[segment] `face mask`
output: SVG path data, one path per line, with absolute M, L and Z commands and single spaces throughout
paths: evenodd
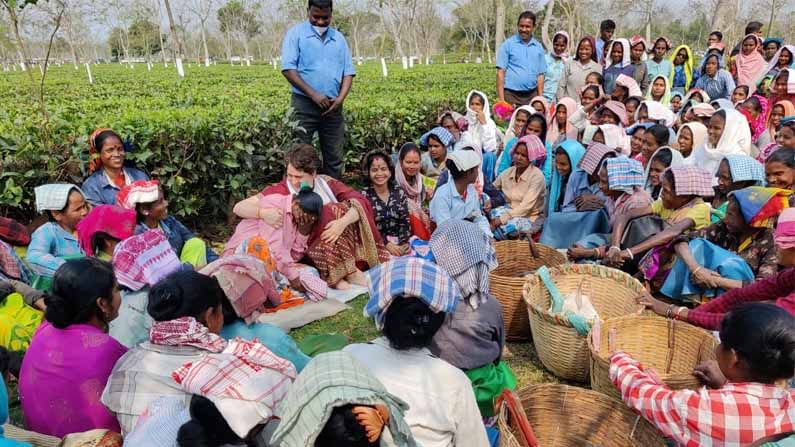
M 319 34 L 317 35 L 323 36 L 326 32 L 328 29 L 328 27 L 326 27 L 312 26 L 314 30 Z

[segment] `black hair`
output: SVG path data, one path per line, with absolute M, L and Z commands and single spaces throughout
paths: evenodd
M 478 93 L 474 92 L 470 94 L 469 101 L 471 104 L 472 99 L 477 98 L 479 98 L 481 103 L 485 108 L 486 103 L 485 98 L 481 95 Z
M 753 22 L 749 22 L 745 28 L 745 35 L 756 33 L 761 31 L 764 25 L 760 22 L 756 21 L 751 21 Z
M 761 104 L 756 96 L 752 96 L 747 98 L 744 102 L 745 103 L 749 103 L 753 106 L 756 111 L 760 111 L 761 113 L 762 108 Z
M 305 212 L 319 217 L 322 212 L 323 204 L 322 198 L 309 187 L 304 185 L 296 196 L 300 208 Z
M 333 5 L 332 0 L 308 0 L 308 9 L 315 7 L 319 9 L 333 9 Z
M 721 41 L 723 40 L 723 33 L 719 31 L 713 31 L 708 35 L 711 36 L 715 35 L 714 36 L 718 37 L 718 40 Z
M 90 243 L 93 251 L 95 255 L 101 251 L 105 244 L 111 241 L 120 241 L 115 238 L 104 232 L 96 232 L 92 237 Z
M 780 379 L 791 379 L 795 373 L 795 318 L 787 311 L 773 304 L 761 303 L 750 303 L 730 312 L 723 319 L 720 326 L 720 339 L 724 348 L 732 349 L 746 365 L 753 382 L 772 383 Z
M 116 281 L 111 263 L 94 258 L 84 258 L 67 261 L 58 268 L 54 275 L 51 293 L 44 298 L 46 306 L 45 319 L 58 329 L 63 329 L 73 324 L 85 323 L 95 317 L 102 321 L 106 321 L 103 313 L 97 304 L 97 298 L 112 301 Z
M 653 136 L 658 145 L 662 146 L 668 143 L 670 137 L 670 133 L 669 129 L 665 126 L 660 124 L 655 124 L 647 129 L 646 132 L 650 132 Z
M 216 278 L 198 273 L 192 270 L 181 270 L 170 274 L 151 288 L 148 294 L 148 300 L 147 311 L 154 320 L 159 322 L 172 320 L 183 317 L 193 317 L 197 319 L 207 310 L 221 305 L 226 297 Z
M 600 93 L 599 86 L 591 84 L 589 84 L 584 88 L 582 92 L 583 94 L 587 91 L 592 90 L 597 100 L 600 96 Z
M 669 182 L 673 185 L 675 185 L 675 179 L 673 174 L 673 170 L 667 169 L 663 174 L 663 179 L 668 181 Z M 674 190 L 675 192 L 675 187 Z
M 321 161 L 314 147 L 308 144 L 299 143 L 292 146 L 285 155 L 285 167 L 288 164 L 301 171 L 310 174 L 315 174 L 321 166 Z
M 517 23 L 517 24 L 523 20 L 528 19 L 532 21 L 534 26 L 535 26 L 537 20 L 536 17 L 535 13 L 531 11 L 523 11 L 519 16 Z
M 739 89 L 743 89 L 745 91 L 745 95 L 748 96 L 750 91 L 749 88 L 749 86 L 745 85 L 737 85 L 735 88 L 735 90 Z M 758 107 L 759 106 L 758 99 L 756 102 Z
M 392 347 L 397 350 L 404 350 L 427 347 L 445 320 L 445 312 L 434 313 L 422 299 L 416 297 L 398 296 L 392 302 L 386 311 L 383 332 Z
M 766 159 L 766 163 L 781 163 L 790 168 L 795 168 L 795 149 L 787 148 L 780 148 L 775 151 Z
M 177 445 L 181 447 L 218 447 L 228 444 L 239 444 L 244 441 L 237 436 L 213 402 L 203 396 L 193 395 L 189 407 L 191 419 L 180 427 L 177 436 Z
M 113 138 L 117 138 L 120 142 L 124 142 L 119 134 L 112 130 L 108 129 L 101 132 L 95 136 L 94 141 L 94 146 L 97 152 L 101 152 L 103 146 L 106 140 Z
M 673 158 L 672 153 L 672 149 L 666 147 L 664 148 L 660 148 L 652 158 L 650 163 L 657 162 L 663 163 L 666 167 L 670 167 Z
M 713 53 L 707 55 L 704 61 L 704 63 L 701 72 L 702 70 L 702 75 L 706 75 L 706 68 L 707 64 L 711 58 L 715 58 L 716 60 L 717 66 L 717 70 L 721 69 L 720 61 L 720 57 L 717 53 Z M 692 96 L 691 94 L 691 98 L 692 100 Z M 703 97 L 702 95 L 702 99 L 703 101 Z
M 631 102 L 635 102 L 637 107 L 641 106 L 640 105 L 643 101 L 643 99 L 636 96 L 632 96 L 625 99 L 624 103 L 625 107 Z
M 20 373 L 21 365 L 24 356 L 24 352 L 14 351 L 9 351 L 6 347 L 0 346 L 0 373 L 4 379 L 10 374 L 11 375 L 18 378 Z
M 380 445 L 380 440 L 372 443 L 368 441 L 367 434 L 363 426 L 357 421 L 356 417 L 353 413 L 354 404 L 346 404 L 333 409 L 330 416 L 322 430 L 316 439 L 314 445 L 316 447 L 335 447 L 339 446 L 362 447 L 372 447 Z
M 539 135 L 539 139 L 543 142 L 546 141 L 546 137 L 548 129 L 548 123 L 546 119 L 542 114 L 538 113 L 534 113 L 528 118 L 527 122 L 521 132 L 521 136 L 527 135 L 527 130 L 531 122 L 536 122 L 540 124 L 541 128 L 541 135 Z
M 586 77 L 587 78 L 590 76 L 596 76 L 597 78 L 597 84 L 602 85 L 603 85 L 604 81 L 604 78 L 602 74 L 598 72 L 591 72 L 587 74 Z
M 369 174 L 370 169 L 374 161 L 380 158 L 385 162 L 390 173 L 390 177 L 388 181 L 388 187 L 393 188 L 395 181 L 395 171 L 391 156 L 383 150 L 379 149 L 374 149 L 367 153 L 362 160 L 361 168 L 363 177 L 362 180 L 365 186 L 371 186 L 371 182 Z
M 415 143 L 411 142 L 405 142 L 400 148 L 398 152 L 398 159 L 401 163 L 410 152 L 416 152 L 418 156 L 422 157 L 421 156 L 421 152 Z M 441 144 L 444 146 L 444 143 L 441 142 L 435 134 L 429 135 L 429 139 L 432 137 L 436 139 Z
M 605 20 L 600 23 L 600 31 L 606 31 L 615 30 L 616 28 L 616 24 L 613 20 L 609 19 Z

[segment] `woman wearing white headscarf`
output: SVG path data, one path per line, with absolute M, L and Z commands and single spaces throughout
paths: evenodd
M 714 177 L 723 158 L 732 154 L 743 154 L 750 155 L 751 141 L 751 133 L 746 118 L 738 111 L 731 109 L 720 109 L 710 119 L 708 129 L 708 138 L 702 146 L 696 148 L 693 153 L 693 164 L 707 170 L 715 179 L 716 184 L 718 179 Z
M 617 39 L 612 42 L 605 59 L 606 65 L 604 72 L 604 86 L 606 94 L 611 94 L 615 86 L 615 82 L 619 75 L 623 74 L 631 78 L 634 73 L 634 67 L 631 63 L 631 49 L 628 39 Z

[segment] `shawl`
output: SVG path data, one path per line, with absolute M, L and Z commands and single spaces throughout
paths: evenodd
M 615 154 L 615 149 L 609 147 L 603 144 L 595 142 L 589 144 L 585 153 L 576 167 L 591 175 L 597 175 L 601 162 L 605 156 L 611 153 Z
M 128 238 L 122 241 L 116 246 L 112 259 L 115 274 L 119 284 L 133 291 L 140 290 L 147 286 L 152 286 L 171 273 L 180 269 L 181 265 L 177 256 L 163 233 L 157 230 L 151 230 Z
M 710 104 L 716 111 L 722 109 L 731 109 L 736 110 L 737 108 L 729 99 L 723 98 L 714 99 Z
M 583 132 L 583 135 L 581 141 L 582 144 L 585 145 L 591 144 L 593 137 L 600 128 L 599 126 L 595 125 L 588 124 Z
M 160 195 L 160 185 L 158 180 L 140 180 L 132 183 L 121 189 L 117 196 L 117 203 L 120 207 L 131 210 L 135 210 L 137 204 L 144 204 L 156 202 Z
M 606 69 L 614 65 L 611 57 L 614 46 L 616 43 L 620 44 L 623 48 L 623 52 L 622 61 L 618 64 L 618 68 L 623 68 L 628 66 L 631 62 L 631 49 L 630 44 L 628 40 L 623 38 L 619 38 L 611 41 L 605 60 L 606 63 L 605 68 Z M 630 94 L 631 97 L 635 95 Z
M 95 235 L 99 233 L 103 233 L 117 240 L 122 241 L 134 235 L 136 222 L 136 215 L 135 211 L 126 209 L 113 205 L 99 205 L 91 210 L 77 225 L 78 242 L 82 251 L 89 257 L 96 256 L 93 250 L 92 241 Z
M 793 56 L 790 63 L 789 67 L 784 68 L 791 68 L 795 67 L 795 45 L 785 45 L 779 48 L 773 57 L 768 63 L 764 72 L 763 71 L 753 84 L 758 85 L 763 81 L 772 71 L 778 68 L 778 62 L 780 57 L 782 53 L 785 49 Z
M 605 144 L 619 153 L 626 155 L 631 152 L 630 141 L 622 127 L 611 124 L 605 124 L 598 126 L 604 136 Z
M 780 70 L 771 84 L 771 85 L 775 85 L 775 80 L 783 74 L 787 72 L 787 90 L 785 95 L 780 95 L 775 91 L 769 98 L 769 103 L 776 104 L 783 100 L 787 100 L 795 104 L 795 70 L 786 68 Z
M 96 148 L 96 137 L 100 134 L 106 131 L 112 131 L 112 129 L 106 128 L 98 128 L 90 135 L 88 143 L 89 143 L 89 161 L 86 174 L 89 176 L 101 167 L 102 167 L 102 161 L 100 155 L 101 148 Z
M 636 122 L 639 121 L 639 112 L 641 107 L 645 105 L 646 107 L 648 119 L 656 123 L 661 124 L 671 129 L 676 119 L 676 118 L 672 111 L 666 106 L 659 102 L 651 100 L 646 100 L 641 103 L 635 113 L 635 118 Z
M 143 445 L 170 447 L 176 446 L 176 441 L 180 427 L 191 420 L 190 414 L 183 401 L 174 397 L 168 397 L 164 396 L 152 402 L 140 416 L 137 421 L 134 430 L 125 436 L 124 441 L 127 446 L 145 446 Z
M 270 301 L 271 305 L 279 305 L 282 301 L 281 293 L 277 289 L 269 272 L 275 270 L 275 262 L 268 268 L 264 262 L 252 256 L 244 255 L 233 255 L 220 258 L 204 267 L 200 272 L 205 275 L 215 277 L 229 300 L 238 317 L 243 318 L 250 325 L 264 309 L 265 304 Z
M 226 348 L 227 344 L 225 340 L 218 335 L 211 333 L 207 327 L 199 322 L 193 317 L 187 317 L 187 316 L 168 321 L 155 322 L 150 330 L 149 340 L 153 345 L 170 346 L 189 346 L 216 353 L 221 352 Z
M 738 53 L 735 59 L 735 64 L 737 71 L 736 77 L 738 85 L 745 85 L 749 87 L 749 95 L 755 93 L 756 89 L 756 81 L 767 73 L 767 63 L 762 54 L 758 51 L 760 44 L 760 40 L 755 34 L 748 34 L 743 39 L 740 44 L 751 37 L 754 41 L 755 45 L 750 54 L 745 55 L 742 50 Z
M 4 217 L 0 217 L 0 240 L 7 242 L 9 244 L 16 246 L 27 246 L 30 242 L 31 237 L 30 234 L 25 226 L 15 220 Z
M 560 99 L 554 110 L 555 112 L 548 128 L 547 137 L 547 143 L 551 144 L 555 144 L 561 136 L 560 134 L 556 111 L 559 106 L 564 106 L 567 112 L 567 119 L 565 125 L 565 139 L 577 139 L 578 133 L 577 128 L 572 125 L 569 118 L 573 116 L 577 109 L 577 105 L 574 99 L 568 97 Z
M 213 402 L 232 430 L 241 438 L 245 438 L 254 427 L 270 420 L 275 414 L 278 406 L 285 398 L 296 375 L 296 369 L 292 363 L 277 356 L 259 341 L 247 341 L 236 337 L 228 343 L 223 351 L 207 353 L 198 361 L 187 363 L 172 373 L 172 377 L 187 393 L 204 396 Z
M 536 110 L 529 105 L 525 105 L 517 108 L 513 113 L 509 122 L 508 128 L 505 133 L 505 141 L 508 141 L 518 136 L 514 130 L 516 117 L 519 111 L 524 111 L 528 114 L 528 118 L 537 112 Z
M 773 125 L 771 117 L 773 108 L 780 105 L 783 109 L 783 116 L 782 118 L 790 116 L 795 116 L 795 104 L 788 100 L 782 100 L 775 103 L 769 101 L 768 104 L 772 105 L 769 109 L 766 125 L 771 137 L 771 141 L 775 141 L 776 134 L 777 130 L 775 126 Z
M 472 309 L 476 309 L 490 297 L 489 273 L 498 266 L 495 249 L 489 237 L 485 235 L 478 225 L 471 222 L 460 220 L 449 220 L 437 228 L 431 237 L 429 243 L 432 253 L 437 254 L 436 259 L 437 264 L 451 276 L 457 285 L 461 295 Z
M 590 43 L 592 49 L 592 53 L 591 58 L 593 62 L 598 62 L 598 57 L 596 48 L 596 42 L 594 37 L 589 35 L 582 38 L 579 42 L 575 51 L 574 57 L 578 59 L 579 49 L 580 45 L 585 41 Z
M 37 212 L 41 213 L 45 211 L 59 211 L 64 209 L 68 203 L 68 198 L 72 190 L 76 190 L 82 195 L 84 195 L 81 189 L 75 185 L 66 183 L 59 183 L 57 184 L 47 184 L 39 186 L 34 189 L 36 208 Z
M 764 166 L 759 162 L 750 156 L 743 154 L 732 154 L 724 157 L 728 164 L 732 178 L 732 182 L 754 181 L 758 187 L 764 185 L 766 180 Z
M 646 96 L 647 101 L 654 101 L 652 91 L 654 83 L 657 79 L 662 79 L 665 84 L 665 89 L 664 93 L 662 97 L 658 102 L 664 106 L 669 107 L 671 100 L 671 85 L 670 81 L 668 77 L 664 75 L 656 75 L 652 81 L 649 85 Z
M 785 209 L 789 208 L 789 198 L 793 193 L 793 191 L 775 188 L 768 188 L 760 186 L 754 186 L 731 192 L 729 195 L 737 200 L 744 219 L 752 228 L 773 228 L 779 216 Z
M 561 176 L 555 166 L 552 172 L 552 178 L 550 184 L 550 191 L 548 203 L 547 216 L 558 211 L 557 207 L 561 194 L 565 195 L 566 187 Z M 579 163 L 585 153 L 585 149 L 580 143 L 575 140 L 565 140 L 556 147 L 555 152 L 562 151 L 567 154 L 572 168 L 572 172 L 569 176 L 574 173 L 574 169 Z
M 436 125 L 441 126 L 445 117 L 450 116 L 456 124 L 456 126 L 459 132 L 465 131 L 467 127 L 467 123 L 466 119 L 463 115 L 458 112 L 450 110 L 448 110 L 441 113 L 437 119 Z
M 545 111 L 543 115 L 547 121 L 548 125 L 551 122 L 555 112 L 550 103 L 547 99 L 542 96 L 536 96 L 530 100 L 529 105 L 532 107 L 535 102 L 541 102 Z M 534 113 L 540 113 L 535 110 L 534 109 Z
M 570 40 L 569 34 L 565 31 L 558 31 L 554 33 L 552 38 L 553 46 L 552 53 L 554 57 L 560 58 L 564 60 L 567 60 L 569 56 L 568 51 Z M 563 52 L 558 54 L 554 52 L 554 42 L 557 36 L 561 35 L 566 39 L 566 46 Z
M 726 155 L 735 154 L 747 154 L 750 152 L 751 138 L 751 133 L 745 117 L 739 111 L 729 109 L 722 112 L 726 114 L 725 124 L 722 136 L 715 147 L 710 144 L 709 140 L 705 141 L 704 145 L 694 150 L 694 157 L 695 165 L 703 167 L 709 171 L 714 175 L 720 162 Z
M 691 123 L 686 123 L 681 126 L 677 134 L 677 141 L 679 136 L 684 128 L 688 128 L 691 132 L 692 138 L 693 144 L 692 142 L 691 156 L 695 149 L 703 145 L 707 141 L 708 135 L 708 131 L 706 126 L 699 122 L 689 122 Z
M 491 117 L 491 112 L 488 98 L 485 93 L 475 90 L 471 90 L 467 96 L 466 103 L 466 108 L 467 112 L 465 117 L 467 121 L 467 134 L 479 145 L 481 150 L 486 150 L 486 148 L 482 147 L 484 139 L 485 127 L 490 124 L 496 128 L 496 126 Z M 470 100 L 473 94 L 479 94 L 483 99 L 484 104 L 483 113 L 485 117 L 486 123 L 482 125 L 478 120 L 476 114 L 469 107 Z M 490 150 L 494 150 L 492 147 Z
M 779 249 L 790 249 L 795 248 L 795 208 L 788 208 L 783 210 L 778 219 L 774 235 L 774 239 L 776 244 Z
M 712 177 L 709 172 L 702 168 L 695 166 L 668 167 L 672 173 L 674 178 L 674 188 L 676 196 L 688 196 L 692 195 L 702 197 L 710 197 L 714 195 L 714 191 L 712 187 Z
M 711 117 L 717 110 L 711 105 L 707 103 L 698 103 L 691 106 L 690 110 L 695 117 L 702 118 L 706 117 L 707 118 Z
M 660 146 L 653 154 L 646 166 L 644 172 L 645 185 L 644 186 L 646 192 L 653 196 L 653 192 L 654 188 L 651 184 L 651 180 L 649 176 L 652 163 L 660 152 L 664 150 L 669 151 L 672 155 L 672 159 L 671 164 L 668 165 L 668 168 L 684 166 L 684 157 L 679 151 L 668 146 Z M 654 197 L 652 198 L 656 199 L 659 197 Z
M 510 156 L 513 160 L 513 155 L 518 145 L 523 144 L 527 147 L 528 160 L 532 163 L 540 164 L 547 158 L 547 149 L 543 142 L 535 135 L 529 134 L 519 139 L 513 146 L 510 151 Z
M 610 190 L 623 192 L 627 194 L 632 194 L 638 187 L 642 186 L 644 181 L 643 166 L 639 161 L 624 157 L 608 158 L 605 163 L 608 177 L 608 187 Z
M 686 79 L 684 91 L 688 91 L 693 84 L 693 77 L 694 61 L 692 52 L 689 46 L 685 45 L 679 45 L 672 53 L 669 59 L 674 69 L 670 75 L 669 79 L 670 83 L 669 85 L 673 85 L 675 73 L 675 59 L 680 50 L 684 49 L 686 51 L 687 57 L 683 67 Z
M 271 439 L 273 445 L 285 447 L 302 447 L 313 446 L 318 436 L 328 421 L 334 408 L 346 405 L 357 405 L 370 406 L 383 405 L 388 409 L 389 417 L 384 428 L 389 430 L 395 445 L 399 447 L 414 447 L 418 444 L 413 438 L 410 428 L 403 418 L 408 409 L 408 404 L 388 392 L 381 382 L 372 374 L 368 368 L 348 353 L 337 351 L 321 354 L 314 358 L 298 376 L 292 386 L 291 390 L 282 403 L 279 411 L 281 420 Z M 380 446 L 387 447 L 386 441 L 382 438 Z
M 596 112 L 598 116 L 602 111 L 606 109 L 613 113 L 617 116 L 619 120 L 620 126 L 624 127 L 628 125 L 628 119 L 625 105 L 621 102 L 612 100 L 608 100 L 605 104 L 601 106 L 599 110 Z
M 370 298 L 363 311 L 365 317 L 373 317 L 378 330 L 383 330 L 386 312 L 394 299 L 399 296 L 412 297 L 422 300 L 435 312 L 453 313 L 458 302 L 462 299 L 456 284 L 446 271 L 434 263 L 424 259 L 415 257 L 400 257 L 379 265 L 367 271 L 368 281 L 368 291 Z
M 744 108 L 741 109 L 741 113 L 746 117 L 752 134 L 752 141 L 755 145 L 760 136 L 762 136 L 767 129 L 767 119 L 769 115 L 769 104 L 766 98 L 755 94 L 754 96 L 759 101 L 761 110 L 755 119 L 750 112 Z
M 410 182 L 405 175 L 401 166 L 397 166 L 395 169 L 395 178 L 400 186 L 404 191 L 409 201 L 413 203 L 415 208 L 421 208 L 424 197 L 425 187 L 423 181 L 424 176 L 418 172 L 415 176 L 414 182 Z
M 615 86 L 622 86 L 628 89 L 628 97 L 638 97 L 642 96 L 642 92 L 637 82 L 634 78 L 623 74 L 620 74 L 616 79 Z

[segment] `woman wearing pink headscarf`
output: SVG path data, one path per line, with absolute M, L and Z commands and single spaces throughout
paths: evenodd
M 578 133 L 577 128 L 570 122 L 569 118 L 572 117 L 577 110 L 576 102 L 571 98 L 562 98 L 555 107 L 555 114 L 552 119 L 547 134 L 547 143 L 555 146 L 561 141 L 567 139 L 577 139 Z
M 753 94 L 756 90 L 756 82 L 767 70 L 767 63 L 762 55 L 758 50 L 761 43 L 759 37 L 753 34 L 747 34 L 743 40 L 741 50 L 736 57 L 732 68 L 732 73 L 736 80 L 737 85 L 747 85 L 749 88 L 749 94 Z

